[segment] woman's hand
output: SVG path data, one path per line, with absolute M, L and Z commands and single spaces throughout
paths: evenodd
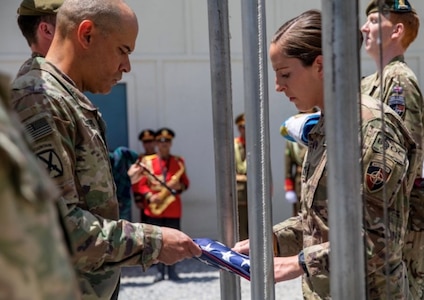
M 233 251 L 244 254 L 248 255 L 250 250 L 249 248 L 250 246 L 249 239 L 245 239 L 247 240 L 240 241 L 236 243 L 232 249 Z
M 274 257 L 274 276 L 275 282 L 279 282 L 294 279 L 304 274 L 303 270 L 299 263 L 299 259 L 297 255 L 293 256 L 287 257 Z

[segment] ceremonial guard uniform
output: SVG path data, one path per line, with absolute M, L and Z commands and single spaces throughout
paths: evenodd
M 138 137 L 139 140 L 142 144 L 144 149 L 144 153 L 140 153 L 139 156 L 139 160 L 140 160 L 146 155 L 156 154 L 155 143 L 155 131 L 151 129 L 145 129 L 140 132 L 140 133 Z
M 185 191 L 189 186 L 189 179 L 186 173 L 185 163 L 183 157 L 172 155 L 170 152 L 171 144 L 175 134 L 170 128 L 161 128 L 155 134 L 158 150 L 157 154 L 144 156 L 141 161 L 146 170 L 144 175 L 139 182 L 133 185 L 133 191 L 142 195 L 145 199 L 144 208 L 144 215 L 146 223 L 180 229 L 180 222 L 182 214 L 182 208 L 181 193 Z M 158 264 L 159 273 L 154 281 L 159 281 L 165 279 L 165 268 L 163 264 Z M 168 275 L 171 280 L 177 280 L 179 279 L 175 271 L 175 266 L 168 266 Z
M 139 155 L 136 163 L 141 162 L 144 156 L 151 155 L 156 153 L 155 144 L 156 144 L 155 139 L 155 133 L 156 132 L 151 129 L 145 129 L 140 132 L 140 133 L 138 137 L 139 140 L 142 144 L 145 151 L 144 153 L 140 153 Z M 144 205 L 146 201 L 145 200 L 142 194 L 133 190 L 134 200 L 136 205 L 140 210 L 140 219 L 143 223 L 145 221 L 146 217 L 144 213 Z

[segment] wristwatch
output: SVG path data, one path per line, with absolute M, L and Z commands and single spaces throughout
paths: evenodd
M 298 262 L 299 264 L 302 268 L 307 277 L 309 277 L 309 273 L 307 268 L 306 265 L 304 255 L 303 249 L 298 255 Z

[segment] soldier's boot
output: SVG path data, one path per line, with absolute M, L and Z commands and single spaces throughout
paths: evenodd
M 178 276 L 178 275 L 175 270 L 175 265 L 170 265 L 172 266 L 167 266 L 168 268 L 168 275 L 169 279 L 173 281 L 178 281 L 182 279 Z
M 158 272 L 155 276 L 154 279 L 154 283 L 161 281 L 165 279 L 165 265 L 161 263 L 158 263 L 157 266 Z

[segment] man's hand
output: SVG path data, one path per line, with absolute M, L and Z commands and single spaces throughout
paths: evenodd
M 162 233 L 163 245 L 158 257 L 157 261 L 169 265 L 171 265 L 186 258 L 199 257 L 202 253 L 201 249 L 191 238 L 181 231 L 174 229 L 166 227 L 162 227 Z
M 160 205 L 163 201 L 165 199 L 161 199 L 160 195 L 157 193 L 155 194 L 154 194 L 149 198 L 149 202 L 154 204 L 158 204 Z
M 176 190 L 174 191 L 178 191 L 182 189 L 182 185 L 181 183 L 177 181 L 178 182 L 174 182 L 172 179 L 171 181 L 167 182 L 167 186 L 171 189 Z
M 132 164 L 128 170 L 128 172 L 127 173 L 130 178 L 131 182 L 131 184 L 134 184 L 141 180 L 141 179 L 143 175 L 144 168 L 137 162 L 133 164 Z
M 236 181 L 239 182 L 246 182 L 247 180 L 247 175 L 245 174 L 236 174 Z
M 244 254 L 249 255 L 249 248 L 250 246 L 249 239 L 245 239 L 247 240 L 240 241 L 236 243 L 232 249 L 233 251 Z

